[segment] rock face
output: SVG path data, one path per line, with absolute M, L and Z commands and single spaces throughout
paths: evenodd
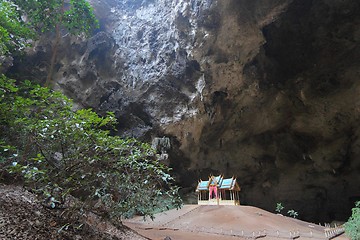
M 187 0 L 141 0 L 105 1 L 91 0 L 102 27 L 89 41 L 65 37 L 55 76 L 57 86 L 83 106 L 92 107 L 100 112 L 114 111 L 119 119 L 119 134 L 138 137 L 150 141 L 155 137 L 167 136 L 171 139 L 172 147 L 168 152 L 170 163 L 183 187 L 192 187 L 200 177 L 205 178 L 211 173 L 237 176 L 242 189 L 242 202 L 273 211 L 277 202 L 281 202 L 289 209 L 295 209 L 302 218 L 313 221 L 343 220 L 347 218 L 353 202 L 360 199 L 360 129 L 357 124 L 360 116 L 360 57 L 360 2 L 356 0 Z M 43 80 L 46 67 L 43 62 L 50 54 L 46 41 L 36 46 L 24 63 L 17 63 L 11 70 Z

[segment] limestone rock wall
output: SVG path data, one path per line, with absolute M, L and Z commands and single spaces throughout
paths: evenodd
M 305 219 L 315 221 L 327 221 L 331 219 L 346 219 L 354 201 L 360 199 L 360 145 L 358 124 L 360 107 L 360 59 L 360 2 L 356 0 L 140 0 L 133 1 L 121 0 L 91 0 L 101 24 L 101 29 L 88 41 L 72 38 L 64 38 L 56 75 L 57 87 L 75 99 L 81 105 L 93 108 L 100 112 L 114 111 L 119 119 L 119 135 L 140 137 L 150 142 L 152 138 L 166 136 L 170 138 L 172 146 L 168 153 L 170 163 L 184 188 L 192 190 L 200 177 L 205 178 L 211 173 L 237 176 L 242 189 L 242 202 L 273 210 L 277 202 L 281 202 L 290 209 L 294 209 Z M 25 62 L 16 64 L 11 71 L 43 80 L 46 69 L 45 61 L 50 53 L 49 42 L 43 41 L 34 48 Z

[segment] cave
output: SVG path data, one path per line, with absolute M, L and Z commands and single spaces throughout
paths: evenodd
M 101 27 L 90 39 L 82 41 L 66 36 L 62 40 L 55 76 L 56 87 L 74 99 L 79 105 L 93 108 L 101 114 L 112 110 L 120 121 L 114 134 L 129 137 L 136 137 L 148 142 L 159 136 L 168 136 L 173 146 L 168 152 L 170 164 L 184 195 L 189 196 L 195 191 L 197 179 L 207 178 L 211 174 L 223 174 L 227 176 L 235 176 L 242 187 L 241 198 L 242 203 L 274 211 L 277 202 L 282 202 L 287 208 L 297 210 L 301 219 L 314 222 L 344 221 L 350 216 L 350 211 L 360 192 L 360 143 L 359 112 L 360 68 L 360 2 L 356 0 L 331 1 L 321 0 L 223 0 L 219 1 L 207 0 L 178 1 L 166 0 L 137 1 L 91 0 Z M 28 57 L 15 58 L 12 66 L 7 68 L 8 74 L 44 83 L 46 76 L 44 62 L 50 50 L 49 38 L 39 39 L 36 49 L 29 50 Z

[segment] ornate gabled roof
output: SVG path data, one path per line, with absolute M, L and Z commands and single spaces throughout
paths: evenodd
M 203 181 L 201 180 L 198 185 L 197 190 L 208 190 L 209 185 L 209 181 Z
M 218 189 L 240 191 L 240 188 L 238 184 L 237 183 L 236 178 L 232 177 L 233 178 L 224 179 L 222 175 L 216 176 L 211 175 L 209 178 L 209 180 L 207 181 L 200 180 L 197 187 L 196 191 L 205 191 L 209 190 L 209 186 L 217 186 Z
M 233 178 L 229 178 L 231 179 L 224 179 L 222 182 L 221 186 L 218 188 L 222 189 L 226 189 L 225 188 L 229 189 L 233 188 L 233 187 L 235 183 Z
M 219 175 L 220 176 L 210 176 L 209 179 L 210 185 L 215 186 L 219 186 L 221 185 L 223 180 L 223 176 Z

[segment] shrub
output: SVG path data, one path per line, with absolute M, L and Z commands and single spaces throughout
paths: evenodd
M 298 214 L 298 212 L 296 212 L 296 211 L 292 209 L 293 210 L 288 210 L 288 212 L 286 213 L 290 214 L 288 215 L 294 218 L 297 218 Z
M 181 202 L 172 178 L 169 173 L 169 168 L 157 161 L 155 152 L 150 145 L 131 138 L 125 139 L 115 136 L 110 136 L 108 130 L 116 121 L 113 114 L 109 113 L 104 117 L 100 117 L 90 109 L 72 110 L 72 102 L 62 94 L 27 82 L 18 87 L 11 81 L 2 76 L 0 84 L 0 111 L 1 133 L 0 141 L 3 146 L 9 145 L 13 148 L 2 148 L 1 158 L 3 168 L 9 166 L 8 171 L 23 177 L 27 186 L 45 197 L 50 208 L 66 202 L 67 196 L 73 196 L 82 201 L 76 207 L 86 210 L 93 211 L 106 218 L 116 220 L 122 217 L 129 217 L 136 213 L 146 216 L 152 216 L 157 205 L 162 204 L 162 198 L 170 199 L 169 204 L 180 206 Z
M 352 210 L 352 214 L 348 220 L 345 224 L 345 231 L 348 236 L 352 239 L 360 239 L 360 201 L 359 201 L 355 203 L 355 207 Z
M 277 202 L 275 211 L 280 214 L 281 214 L 281 212 L 284 208 L 285 207 L 281 204 L 283 203 L 278 203 Z

